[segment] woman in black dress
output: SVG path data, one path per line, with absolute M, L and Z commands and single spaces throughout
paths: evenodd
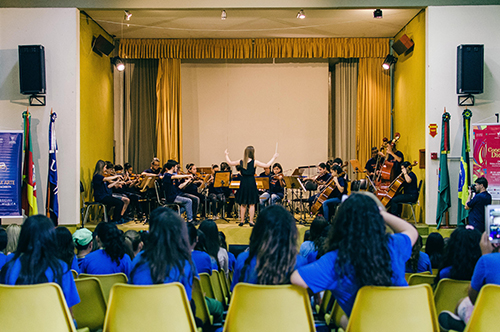
M 238 226 L 243 226 L 244 223 L 247 206 L 249 207 L 249 222 L 250 226 L 254 226 L 253 220 L 255 211 L 255 206 L 259 201 L 259 192 L 258 192 L 254 176 L 256 166 L 264 168 L 271 166 L 274 161 L 278 156 L 278 153 L 275 153 L 271 160 L 266 164 L 254 159 L 255 150 L 253 146 L 247 146 L 245 150 L 243 159 L 238 161 L 231 161 L 229 158 L 229 154 L 227 150 L 225 151 L 226 161 L 231 166 L 235 166 L 240 165 L 241 169 L 241 178 L 240 187 L 236 194 L 235 200 L 240 206 L 240 216 L 241 220 Z

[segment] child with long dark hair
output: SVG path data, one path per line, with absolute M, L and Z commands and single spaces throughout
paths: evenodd
M 273 205 L 264 209 L 259 215 L 255 226 L 251 233 L 249 250 L 242 253 L 238 256 L 235 267 L 231 289 L 239 282 L 268 285 L 277 285 L 290 283 L 290 278 L 293 272 L 296 268 L 306 263 L 302 256 L 298 256 L 298 249 L 297 245 L 298 233 L 295 220 L 289 212 L 279 205 Z
M 145 250 L 138 254 L 134 260 L 129 282 L 138 285 L 147 285 L 179 282 L 183 284 L 186 291 L 187 297 L 191 300 L 193 278 L 197 275 L 195 266 L 192 261 L 186 224 L 178 215 L 170 209 L 163 207 L 155 209 L 151 214 L 149 219 L 150 229 L 149 243 Z
M 71 269 L 77 271 L 75 272 L 80 273 L 80 271 L 75 253 L 74 252 L 75 248 L 71 232 L 65 227 L 60 226 L 55 229 L 57 244 L 57 257 L 68 265 Z
M 213 220 L 207 219 L 200 224 L 199 229 L 204 233 L 205 237 L 205 245 L 207 252 L 210 256 L 212 260 L 216 263 L 218 267 L 217 271 L 223 271 L 227 275 L 229 270 L 228 266 L 229 264 L 229 260 L 228 255 L 226 250 L 220 247 L 219 236 L 218 228 L 216 223 Z
M 50 219 L 42 215 L 36 215 L 28 218 L 24 221 L 21 231 L 17 248 L 13 256 L 2 268 L 0 274 L 0 283 L 10 285 L 30 285 L 50 282 L 54 282 L 61 286 L 67 304 L 70 308 L 80 302 L 80 300 L 71 271 L 67 264 L 57 258 L 57 243 L 54 225 Z
M 345 313 L 349 316 L 357 293 L 360 288 L 367 285 L 384 286 L 406 286 L 405 275 L 405 264 L 411 255 L 412 246 L 416 242 L 418 234 L 415 228 L 405 221 L 386 212 L 378 200 L 373 194 L 364 192 L 351 195 L 339 208 L 325 243 L 326 254 L 314 263 L 302 267 L 294 272 L 291 279 L 292 283 L 310 289 L 315 293 L 325 290 L 330 290 Z M 395 234 L 386 234 L 386 226 L 390 227 Z M 341 322 L 344 327 L 348 324 L 345 316 Z
M 231 166 L 235 166 L 239 165 L 241 168 L 241 175 L 240 187 L 237 192 L 235 199 L 236 203 L 240 204 L 240 214 L 241 220 L 239 226 L 243 226 L 246 212 L 248 206 L 249 212 L 249 222 L 250 226 L 254 226 L 253 222 L 255 210 L 255 206 L 259 201 L 259 195 L 254 176 L 256 166 L 264 168 L 269 168 L 278 156 L 278 153 L 275 153 L 269 162 L 265 164 L 255 159 L 255 150 L 253 146 L 247 146 L 245 149 L 243 159 L 238 161 L 231 161 L 229 158 L 229 154 L 227 150 L 225 151 L 226 161 Z
M 428 235 L 426 242 L 425 249 L 425 253 L 429 256 L 431 263 L 433 269 L 439 269 L 441 266 L 443 257 L 444 249 L 444 241 L 443 237 L 440 233 L 436 232 L 432 232 L 432 233 Z
M 432 275 L 432 268 L 431 263 L 429 257 L 426 253 L 422 252 L 421 251 L 423 245 L 421 236 L 419 235 L 417 240 L 412 249 L 412 254 L 410 258 L 406 264 L 406 268 L 405 273 L 415 273 L 430 272 Z
M 131 264 L 131 259 L 126 253 L 125 245 L 123 240 L 122 233 L 115 224 L 107 223 L 99 223 L 100 227 L 96 228 L 97 232 L 95 240 L 99 249 L 88 254 L 83 260 L 81 266 L 81 272 L 91 274 L 103 274 L 124 273 L 128 276 L 130 272 Z

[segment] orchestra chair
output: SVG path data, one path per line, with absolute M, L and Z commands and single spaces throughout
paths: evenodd
M 358 291 L 349 320 L 346 332 L 375 331 L 394 332 L 398 331 L 413 332 L 440 332 L 431 287 L 426 284 L 404 287 L 364 286 Z
M 172 283 L 146 286 L 140 285 L 117 284 L 113 286 L 110 296 L 104 324 L 103 332 L 113 332 L 146 331 L 150 332 L 163 331 L 180 331 L 193 332 L 198 331 L 195 322 L 185 290 L 182 284 L 176 282 Z
M 216 299 L 214 292 L 210 275 L 207 273 L 199 273 L 199 275 L 201 287 L 205 295 L 206 296 L 213 299 Z
M 80 298 L 80 303 L 76 305 L 72 308 L 73 315 L 76 321 L 78 326 L 83 326 L 87 327 L 92 331 L 98 330 L 103 328 L 106 311 L 106 304 L 100 282 L 97 278 L 91 277 L 79 279 L 75 280 L 76 287 Z
M 468 296 L 468 289 L 471 281 L 457 280 L 445 278 L 439 281 L 434 292 L 434 299 L 436 308 L 436 312 L 439 314 L 444 310 L 454 312 L 456 307 L 459 300 Z
M 70 312 L 67 306 L 62 290 L 58 284 L 54 283 L 44 283 L 33 285 L 17 285 L 13 286 L 0 284 L 0 330 L 4 331 L 15 332 L 35 331 L 40 332 L 64 332 L 89 331 L 89 328 L 76 329 Z
M 180 215 L 181 215 L 181 209 L 179 204 L 175 203 L 167 203 L 165 198 L 159 196 L 161 191 L 159 187 L 158 181 L 155 181 L 154 184 L 157 202 L 159 206 L 166 207 L 171 209 L 175 211 Z M 151 211 L 151 206 L 150 208 L 150 213 Z
M 409 278 L 408 283 L 410 286 L 415 285 L 423 284 L 427 284 L 431 286 L 431 288 L 434 288 L 434 284 L 436 276 L 437 275 L 426 274 L 414 273 L 416 274 L 412 274 Z
M 466 326 L 464 332 L 479 331 L 498 331 L 498 300 L 500 297 L 500 285 L 488 284 L 481 288 L 469 321 Z
M 420 208 L 419 198 L 417 198 L 417 201 L 412 203 L 401 203 L 403 207 L 406 205 L 410 206 L 412 212 L 413 218 L 415 225 L 417 224 L 416 216 L 415 215 L 414 206 L 418 205 Z M 421 179 L 418 186 L 418 197 L 420 197 L 420 193 L 423 181 Z
M 84 187 L 82 182 L 80 180 L 80 192 L 82 203 L 82 224 L 81 228 L 84 228 L 84 226 L 88 219 L 90 209 L 96 207 L 100 209 L 101 208 L 103 209 L 104 221 L 108 222 L 107 210 L 105 204 L 99 202 L 85 201 L 84 193 L 85 193 Z
M 258 331 L 291 332 L 295 331 L 299 332 L 316 331 L 311 307 L 307 290 L 301 287 L 293 285 L 258 285 L 243 283 L 239 283 L 234 288 L 233 295 L 226 318 L 223 331 L 226 332 L 251 332 Z
M 107 303 L 108 303 L 110 291 L 113 286 L 118 283 L 127 284 L 128 282 L 128 278 L 124 273 L 106 274 L 99 275 L 95 274 L 91 274 L 81 273 L 78 277 L 82 279 L 85 278 L 94 277 L 98 279 L 100 283 L 105 301 Z

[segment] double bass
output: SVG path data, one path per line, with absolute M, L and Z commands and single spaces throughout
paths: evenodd
M 390 184 L 387 188 L 377 190 L 376 194 L 379 199 L 384 206 L 387 206 L 392 199 L 400 189 L 402 185 L 405 181 L 404 177 L 404 173 L 400 173 Z M 415 161 L 414 162 L 411 166 L 412 167 L 416 166 L 419 162 Z
M 377 182 L 384 181 L 390 181 L 394 180 L 395 176 L 395 174 L 399 171 L 393 169 L 394 163 L 388 161 L 387 145 L 391 145 L 392 146 L 400 139 L 400 135 L 399 133 L 395 133 L 395 135 L 392 141 L 388 142 L 383 141 L 385 142 L 381 149 L 385 149 L 385 156 L 384 161 L 381 165 L 380 172 L 379 176 L 377 178 Z

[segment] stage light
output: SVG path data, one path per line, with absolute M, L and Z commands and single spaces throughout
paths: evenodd
M 227 16 L 227 14 L 225 10 L 222 10 L 221 15 L 221 20 L 226 20 Z
M 377 19 L 381 19 L 383 18 L 383 14 L 381 9 L 376 9 L 373 13 L 373 17 Z
M 125 14 L 124 19 L 128 21 L 130 21 L 130 19 L 132 15 L 133 14 L 128 11 L 126 9 L 124 12 Z
M 297 14 L 296 18 L 297 17 L 299 19 L 305 19 L 306 17 L 304 11 L 301 9 Z
M 388 54 L 385 59 L 382 65 L 382 67 L 386 70 L 388 70 L 389 69 L 391 65 L 396 63 L 398 59 L 397 58 L 390 54 Z
M 121 58 L 117 56 L 111 58 L 111 63 L 115 66 L 118 71 L 124 71 L 125 67 L 125 65 Z

